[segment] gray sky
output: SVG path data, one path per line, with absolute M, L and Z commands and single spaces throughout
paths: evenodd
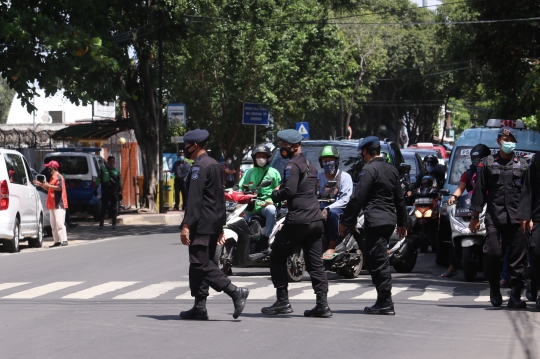
M 440 3 L 440 1 L 436 0 L 427 0 L 427 4 L 428 6 L 432 5 L 436 5 Z M 417 5 L 422 6 L 423 2 L 423 0 L 410 0 L 414 3 L 419 4 Z

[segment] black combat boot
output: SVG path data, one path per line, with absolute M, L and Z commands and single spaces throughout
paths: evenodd
M 321 293 L 323 294 L 317 294 L 316 297 L 316 305 L 313 309 L 304 311 L 304 316 L 306 317 L 313 317 L 328 318 L 332 317 L 332 313 L 328 305 L 327 298 L 327 294 L 325 293 Z
M 378 295 L 376 302 L 373 306 L 364 308 L 364 312 L 367 314 L 388 315 L 395 315 L 394 305 L 391 298 L 391 294 L 382 295 Z
M 536 302 L 536 308 L 539 309 L 540 309 L 540 298 L 538 298 Z
M 224 289 L 224 292 L 230 296 L 233 301 L 234 308 L 233 318 L 236 319 L 239 317 L 244 309 L 246 302 L 246 300 L 249 294 L 249 290 L 246 288 L 235 287 L 231 282 L 228 287 Z
M 284 314 L 288 314 L 294 312 L 289 302 L 288 294 L 288 290 L 286 286 L 285 288 L 276 288 L 276 294 L 277 300 L 272 306 L 268 307 L 263 307 L 261 311 L 263 314 L 270 315 Z
M 515 286 L 515 285 L 511 287 L 511 292 L 509 300 L 507 306 L 509 308 L 522 309 L 527 307 L 526 302 L 525 302 L 521 300 L 522 288 L 522 287 Z
M 180 314 L 180 318 L 184 319 L 193 320 L 208 320 L 208 316 L 206 308 L 206 297 L 195 297 L 195 302 L 193 308 L 187 311 L 182 311 Z
M 538 298 L 538 287 L 535 281 L 531 280 L 528 285 L 526 291 L 526 297 L 529 301 L 536 302 Z
M 500 292 L 500 283 L 497 279 L 497 281 L 494 281 L 490 282 L 490 301 L 493 307 L 500 307 L 502 304 L 503 300 L 502 296 Z

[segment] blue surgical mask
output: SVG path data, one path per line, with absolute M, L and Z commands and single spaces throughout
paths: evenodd
M 509 142 L 501 141 L 501 149 L 504 153 L 509 154 L 511 154 L 514 150 L 516 146 L 516 143 L 514 142 Z
M 185 157 L 184 156 L 180 156 L 180 161 L 184 161 L 185 159 Z
M 324 162 L 323 164 L 323 168 L 326 173 L 331 175 L 335 174 L 336 170 L 335 161 L 331 161 L 329 162 Z

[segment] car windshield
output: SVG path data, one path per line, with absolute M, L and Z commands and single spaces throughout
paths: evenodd
M 411 166 L 411 171 L 410 169 L 409 176 L 412 177 L 416 177 L 417 173 L 417 163 L 415 159 L 415 155 L 414 153 L 410 153 L 402 152 L 403 158 L 404 156 L 405 163 Z
M 83 175 L 88 174 L 89 171 L 87 159 L 85 156 L 50 156 L 45 159 L 45 164 L 53 160 L 58 162 L 60 166 L 59 171 L 61 174 L 68 175 Z

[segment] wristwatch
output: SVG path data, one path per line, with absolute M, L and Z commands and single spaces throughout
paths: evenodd
M 472 215 L 474 216 L 470 217 L 474 220 L 479 220 L 479 216 Z

